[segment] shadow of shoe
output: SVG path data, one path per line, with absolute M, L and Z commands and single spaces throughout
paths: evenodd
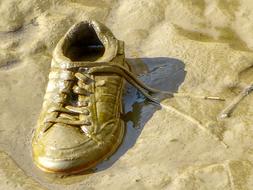
M 125 137 L 122 143 L 117 151 L 107 160 L 106 160 L 97 166 L 95 172 L 98 172 L 106 169 L 110 167 L 122 156 L 132 147 L 134 146 L 143 129 L 145 125 L 149 120 L 152 116 L 160 107 L 149 103 L 142 94 L 133 87 L 129 85 L 127 85 L 124 98 L 124 103 L 125 113 L 122 119 L 125 121 L 126 131 Z M 127 61 L 131 67 L 132 72 L 136 74 L 143 82 L 149 86 L 157 89 L 171 92 L 175 93 L 185 78 L 186 72 L 184 69 L 185 65 L 181 60 L 165 57 L 157 57 L 155 58 L 145 58 L 127 59 Z M 161 95 L 156 95 L 155 97 L 159 102 L 168 97 Z

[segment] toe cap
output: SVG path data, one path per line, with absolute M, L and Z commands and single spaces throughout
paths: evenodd
M 96 137 L 100 139 L 102 143 L 99 143 L 78 130 L 78 128 L 70 127 L 65 127 L 59 128 L 58 126 L 54 126 L 39 138 L 39 137 L 35 135 L 32 145 L 33 149 L 33 158 L 35 163 L 38 167 L 44 171 L 54 173 L 77 173 L 91 168 L 111 155 L 117 149 L 121 142 L 123 138 L 124 134 L 124 126 L 123 121 L 120 125 L 118 122 L 116 127 L 115 124 L 111 124 L 115 126 L 115 131 L 111 125 L 111 129 L 109 133 L 105 130 L 100 132 Z

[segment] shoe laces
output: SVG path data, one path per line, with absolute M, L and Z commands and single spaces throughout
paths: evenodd
M 158 90 L 150 87 L 146 85 L 136 77 L 133 73 L 123 66 L 115 64 L 104 62 L 88 63 L 83 66 L 85 64 L 82 62 L 75 62 L 72 67 L 66 70 L 70 71 L 74 69 L 79 71 L 75 72 L 74 76 L 77 81 L 72 90 L 73 93 L 78 95 L 78 101 L 76 106 L 74 106 L 59 104 L 48 111 L 54 114 L 50 117 L 45 120 L 47 124 L 43 132 L 47 130 L 51 127 L 56 123 L 59 123 L 76 127 L 80 127 L 87 136 L 92 137 L 96 140 L 94 129 L 93 125 L 93 131 L 87 129 L 92 126 L 92 121 L 88 120 L 87 117 L 91 112 L 89 108 L 90 101 L 87 101 L 87 96 L 89 100 L 91 86 L 92 83 L 97 82 L 90 79 L 92 75 L 101 74 L 115 74 L 122 77 L 129 83 L 142 93 L 146 98 L 157 105 L 160 105 L 160 102 L 151 95 L 154 93 L 161 93 L 166 94 L 171 96 L 192 97 L 205 99 L 218 100 L 224 100 L 218 97 L 200 96 L 191 96 L 187 94 L 175 94 L 171 92 Z M 104 81 L 101 85 L 105 85 L 106 81 Z
M 49 116 L 45 120 L 46 126 L 43 132 L 47 131 L 54 124 L 59 123 L 76 127 L 80 127 L 87 132 L 87 127 L 92 125 L 92 121 L 89 120 L 87 116 L 91 115 L 90 106 L 89 97 L 91 93 L 92 83 L 99 83 L 95 86 L 103 86 L 107 81 L 95 81 L 91 79 L 91 75 L 94 75 L 100 73 L 116 74 L 124 78 L 131 84 L 139 90 L 150 100 L 154 102 L 158 102 L 147 92 L 157 92 L 157 90 L 148 87 L 136 77 L 133 73 L 129 71 L 124 67 L 119 65 L 104 62 L 102 63 L 98 63 L 86 64 L 85 67 L 82 66 L 77 63 L 74 64 L 73 67 L 66 69 L 69 71 L 77 70 L 72 78 L 68 78 L 63 82 L 75 81 L 75 82 L 71 90 L 62 91 L 59 93 L 68 95 L 71 94 L 78 95 L 77 103 L 75 106 L 71 105 L 66 105 L 66 101 L 63 103 L 59 103 L 52 107 L 48 110 Z

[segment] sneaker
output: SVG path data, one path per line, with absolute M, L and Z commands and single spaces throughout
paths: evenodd
M 122 105 L 122 96 L 125 80 L 120 72 L 129 70 L 124 58 L 123 42 L 116 39 L 108 28 L 96 21 L 85 21 L 75 24 L 58 43 L 54 51 L 48 83 L 42 109 L 32 141 L 33 156 L 34 162 L 38 167 L 44 171 L 54 173 L 75 173 L 92 168 L 97 164 L 107 158 L 114 153 L 122 141 L 124 134 L 124 124 L 120 116 L 123 110 Z
M 36 165 L 44 171 L 54 173 L 62 173 L 66 174 L 77 173 L 92 168 L 105 159 L 106 159 L 114 153 L 121 143 L 124 135 L 124 123 L 120 117 L 123 111 L 122 98 L 125 81 L 130 83 L 152 102 L 157 105 L 164 106 L 155 99 L 149 93 L 164 93 L 168 95 L 176 95 L 184 97 L 190 96 L 186 94 L 173 94 L 169 92 L 161 91 L 148 87 L 137 78 L 129 69 L 129 67 L 125 61 L 123 42 L 116 39 L 108 28 L 96 21 L 85 21 L 76 24 L 72 27 L 59 42 L 54 50 L 48 84 L 45 95 L 41 113 L 33 136 L 32 145 L 33 158 Z M 200 98 L 218 100 L 218 97 L 208 97 L 204 96 Z

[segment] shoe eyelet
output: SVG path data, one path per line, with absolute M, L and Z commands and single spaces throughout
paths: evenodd
M 88 107 L 89 106 L 89 102 L 88 101 L 84 101 L 80 102 L 79 100 L 78 105 L 78 106 L 83 107 Z
M 93 124 L 89 121 L 86 121 L 85 124 L 87 126 L 91 126 Z
M 83 107 L 88 107 L 89 106 L 89 102 L 87 100 L 84 104 L 85 106 Z
M 88 72 L 89 70 L 89 68 L 85 67 L 81 67 L 79 70 L 82 72 Z
M 86 110 L 84 114 L 85 115 L 87 116 L 90 115 L 90 111 L 88 110 Z

